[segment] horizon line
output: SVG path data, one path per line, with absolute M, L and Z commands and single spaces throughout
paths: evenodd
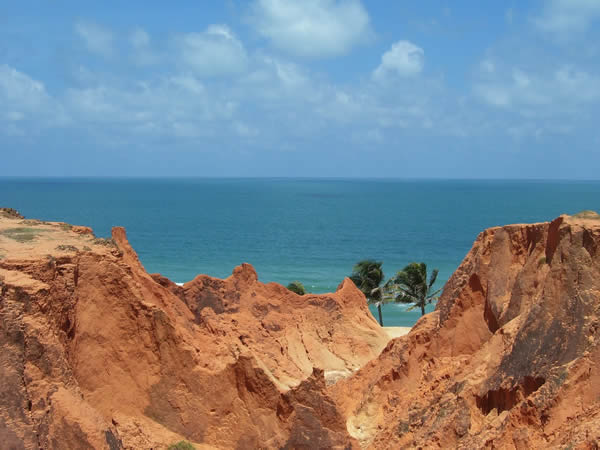
M 358 176 L 354 177 L 340 176 L 216 176 L 194 175 L 0 175 L 0 180 L 179 180 L 259 180 L 314 180 L 351 181 L 550 181 L 557 182 L 562 181 L 585 182 L 599 182 L 600 178 L 595 179 L 587 178 L 541 178 L 534 177 L 530 178 L 510 177 L 489 177 L 485 178 L 477 177 L 468 178 L 464 177 L 396 177 Z

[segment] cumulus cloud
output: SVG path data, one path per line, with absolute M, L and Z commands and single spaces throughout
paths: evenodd
M 94 53 L 103 57 L 112 54 L 119 48 L 130 57 L 130 63 L 146 66 L 158 60 L 165 62 L 159 71 L 149 67 L 132 71 L 113 71 L 115 64 L 123 64 L 124 59 L 104 58 L 103 64 L 90 69 L 80 62 L 73 66 L 73 78 L 78 82 L 60 91 L 52 99 L 42 84 L 22 73 L 17 73 L 21 87 L 10 86 L 3 89 L 22 103 L 26 100 L 25 87 L 37 93 L 45 111 L 59 110 L 67 112 L 76 133 L 93 135 L 94 142 L 108 144 L 169 139 L 178 140 L 221 139 L 224 143 L 243 140 L 245 144 L 279 148 L 282 140 L 297 139 L 305 142 L 309 136 L 336 135 L 343 140 L 353 140 L 362 135 L 372 141 L 377 134 L 373 130 L 415 129 L 438 122 L 426 110 L 433 91 L 423 78 L 413 80 L 410 88 L 389 87 L 386 83 L 373 83 L 368 79 L 342 86 L 305 66 L 260 47 L 250 52 L 227 25 L 212 25 L 201 31 L 174 35 L 167 42 L 160 42 L 140 26 L 121 36 L 122 43 L 108 31 L 79 22 L 76 26 L 79 35 Z M 420 72 L 423 64 L 423 50 L 403 40 L 382 57 L 381 76 L 406 76 Z M 342 13 L 339 17 L 320 18 L 323 23 L 335 22 L 334 27 L 349 23 L 345 18 L 354 7 L 362 11 L 361 3 L 352 1 L 325 1 L 318 4 L 309 2 L 310 7 Z M 3 120 L 21 124 L 23 130 L 31 126 L 30 109 L 13 107 L 7 100 L 0 107 L 0 116 Z M 398 46 L 407 53 L 404 61 L 398 61 Z M 39 123 L 53 127 L 48 113 Z M 339 49 L 353 40 L 345 37 Z M 352 136 L 344 131 L 349 126 L 353 127 Z M 105 40 L 97 38 L 104 33 Z
M 534 19 L 534 24 L 542 31 L 558 34 L 562 36 L 567 37 L 569 33 L 577 33 L 586 31 L 594 21 L 600 19 L 600 1 L 596 0 L 549 0 L 541 14 Z
M 232 31 L 225 25 L 212 25 L 202 32 L 194 32 L 178 36 L 175 41 L 182 63 L 201 76 L 215 76 L 236 74 L 246 70 L 248 59 L 245 48 Z
M 14 105 L 18 104 L 30 109 L 39 107 L 48 97 L 43 83 L 33 79 L 27 75 L 5 64 L 0 65 L 0 94 L 5 101 Z
M 474 89 L 475 95 L 492 107 L 510 108 L 524 116 L 535 116 L 544 117 L 577 114 L 583 105 L 600 101 L 600 77 L 591 74 L 583 70 L 570 65 L 562 65 L 551 70 L 543 70 L 536 72 L 527 72 L 516 67 L 509 71 L 505 70 L 491 75 L 486 71 L 487 79 L 476 83 Z
M 328 57 L 347 53 L 352 47 L 368 38 L 371 33 L 369 15 L 359 0 L 306 0 L 299 2 L 292 0 L 256 0 L 253 5 L 250 21 L 260 35 L 269 40 L 274 47 L 296 56 L 314 58 Z
M 143 81 L 131 80 L 125 83 L 116 83 L 112 77 L 95 81 L 94 86 L 68 89 L 63 99 L 64 104 L 77 120 L 81 127 L 91 124 L 100 125 L 107 130 L 118 130 L 122 133 L 140 133 L 147 137 L 172 137 L 190 139 L 219 135 L 231 138 L 236 136 L 246 139 L 259 136 L 259 128 L 255 123 L 258 115 L 263 123 L 282 124 L 287 122 L 286 112 L 296 110 L 307 102 L 314 87 L 309 85 L 309 77 L 294 64 L 264 55 L 255 55 L 250 65 L 252 69 L 240 76 L 224 80 L 212 77 L 207 78 L 189 71 L 187 66 L 182 68 L 173 67 L 170 74 L 151 78 Z M 271 126 L 275 130 L 283 130 L 283 126 Z
M 92 87 L 68 89 L 63 99 L 65 106 L 77 119 L 77 127 L 84 130 L 90 126 L 98 133 L 103 133 L 106 141 L 117 135 L 132 135 L 134 140 L 141 136 L 147 139 L 160 137 L 195 138 L 213 133 L 214 121 L 223 119 L 218 106 L 211 103 L 215 100 L 207 98 L 203 93 L 200 83 L 192 78 L 186 79 L 170 77 L 152 81 L 134 83 L 123 86 L 103 85 Z
M 113 43 L 114 39 L 111 31 L 96 24 L 85 22 L 78 22 L 75 26 L 75 30 L 76 32 L 84 42 L 87 48 L 91 52 L 107 57 L 111 56 L 113 53 Z
M 361 137 L 373 141 L 373 130 L 417 129 L 440 123 L 428 109 L 433 96 L 439 99 L 439 91 L 421 79 L 405 89 L 396 85 L 392 91 L 384 84 L 362 81 L 346 86 L 340 86 L 293 62 L 259 51 L 247 56 L 247 70 L 234 77 L 206 77 L 203 71 L 195 71 L 189 63 L 174 64 L 159 74 L 145 74 L 116 79 L 110 72 L 95 71 L 94 78 L 80 77 L 80 87 L 69 87 L 55 99 L 50 99 L 43 85 L 21 73 L 9 73 L 18 80 L 17 86 L 7 85 L 6 79 L 0 82 L 0 93 L 7 92 L 20 102 L 24 101 L 28 89 L 44 100 L 43 110 L 48 111 L 58 106 L 72 117 L 73 130 L 92 135 L 95 142 L 113 146 L 117 142 L 144 142 L 154 139 L 179 139 L 189 142 L 204 139 L 221 139 L 223 143 L 241 141 L 248 145 L 262 145 L 275 149 L 284 141 L 327 135 L 354 142 Z M 12 107 L 0 94 L 0 116 L 27 127 L 28 109 Z M 50 127 L 50 115 L 39 120 Z M 84 66 L 78 66 L 77 73 L 89 71 Z M 348 126 L 352 127 L 352 134 L 346 132 Z M 231 35 L 222 38 L 232 39 Z
M 423 75 L 425 60 L 424 49 L 407 40 L 395 41 L 381 57 L 381 61 L 369 77 L 342 84 L 281 55 L 277 56 L 265 49 L 248 50 L 227 25 L 212 25 L 202 31 L 175 35 L 165 43 L 157 42 L 145 29 L 137 28 L 122 36 L 124 47 L 138 64 L 142 55 L 159 55 L 164 64 L 159 72 L 151 69 L 131 71 L 129 75 L 116 77 L 111 69 L 117 59 L 106 59 L 106 70 L 89 70 L 80 64 L 77 68 L 77 84 L 51 98 L 42 83 L 7 66 L 0 69 L 0 119 L 25 129 L 33 110 L 66 110 L 77 131 L 93 133 L 97 143 L 120 135 L 121 142 L 172 139 L 194 140 L 213 139 L 277 148 L 283 140 L 307 141 L 308 137 L 328 136 L 346 142 L 384 142 L 396 134 L 424 132 L 428 135 L 448 135 L 465 136 L 503 129 L 538 130 L 545 117 L 570 114 L 572 118 L 579 107 L 600 98 L 600 82 L 594 72 L 576 66 L 558 65 L 551 71 L 517 65 L 507 66 L 490 53 L 475 67 L 480 71 L 471 94 L 466 101 L 448 93 L 442 80 Z M 516 117 L 478 127 L 478 120 L 495 115 Z M 325 1 L 319 4 L 321 8 L 346 7 L 360 3 Z M 51 113 L 40 120 L 49 125 Z M 109 53 L 97 51 L 101 56 Z
M 47 92 L 43 83 L 3 63 L 0 67 L 0 115 L 8 124 L 17 122 L 34 121 L 36 129 L 46 126 L 62 126 L 68 122 L 68 118 L 63 109 Z M 13 133 L 17 134 L 18 129 L 16 125 L 9 127 Z M 0 129 L 4 128 L 1 119 L 0 121 Z
M 380 64 L 373 73 L 374 80 L 382 80 L 391 76 L 397 76 L 408 77 L 417 75 L 422 71 L 424 64 L 424 53 L 423 49 L 412 43 L 403 39 L 393 44 L 390 49 L 382 55 Z
M 254 61 L 255 65 L 255 70 L 248 79 L 260 79 L 264 82 L 268 80 L 271 85 L 292 89 L 300 89 L 310 83 L 309 75 L 296 64 L 267 55 L 259 54 Z
M 372 36 L 369 16 L 360 0 L 250 0 L 245 19 L 257 32 L 246 42 L 226 25 L 212 25 L 206 28 L 162 30 L 170 37 L 164 40 L 148 22 L 120 32 L 87 22 L 76 23 L 47 48 L 54 53 L 33 54 L 26 74 L 20 66 L 0 65 L 0 134 L 19 135 L 33 143 L 45 142 L 47 136 L 59 136 L 59 142 L 78 140 L 82 149 L 90 142 L 99 148 L 120 144 L 125 155 L 130 147 L 154 150 L 162 146 L 197 151 L 229 148 L 253 154 L 283 148 L 350 152 L 359 147 L 385 152 L 397 143 L 398 154 L 411 147 L 406 139 L 424 140 L 461 136 L 478 150 L 497 137 L 528 139 L 562 130 L 589 143 L 593 142 L 600 101 L 600 77 L 595 40 L 598 0 L 550 0 L 541 3 L 527 29 L 519 26 L 530 9 L 505 9 L 507 23 L 515 22 L 504 38 L 495 39 L 478 60 L 462 61 L 474 71 L 473 83 L 455 82 L 466 66 L 445 59 L 435 62 L 437 76 L 425 68 L 424 49 L 394 33 L 394 27 L 382 31 L 393 35 L 382 50 L 354 65 L 351 73 L 342 75 L 328 66 L 308 60 L 346 54 Z M 555 45 L 559 39 L 541 40 L 530 34 L 533 29 L 550 33 L 573 34 L 588 31 L 585 45 Z M 48 58 L 70 40 L 89 53 L 61 52 L 61 64 L 48 71 Z M 8 46 L 18 48 L 18 42 L 7 42 Z M 495 143 L 499 155 L 505 147 Z M 455 84 L 448 90 L 446 80 Z M 40 37 L 48 31 L 40 28 Z M 57 133 L 49 129 L 61 126 Z

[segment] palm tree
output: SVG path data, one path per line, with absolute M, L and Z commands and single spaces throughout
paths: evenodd
M 383 326 L 381 306 L 383 302 L 383 289 L 379 286 L 384 279 L 384 274 L 381 268 L 383 263 L 372 260 L 363 260 L 355 264 L 350 278 L 366 297 L 369 304 L 375 304 L 378 310 L 380 326 Z
M 386 284 L 391 290 L 396 291 L 396 296 L 395 301 L 403 303 L 414 303 L 414 305 L 407 310 L 411 310 L 416 307 L 420 307 L 423 316 L 425 313 L 425 306 L 434 300 L 441 289 L 441 288 L 432 293 L 432 288 L 437 278 L 438 273 L 438 269 L 434 269 L 430 275 L 429 282 L 427 282 L 427 267 L 425 263 L 410 263 Z

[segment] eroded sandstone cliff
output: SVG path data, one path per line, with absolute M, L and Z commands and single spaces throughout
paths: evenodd
M 600 352 L 598 331 L 600 314 L 600 216 L 582 217 L 561 216 L 550 223 L 507 226 L 489 229 L 480 234 L 468 255 L 446 285 L 435 312 L 424 316 L 406 337 L 391 341 L 381 355 L 348 380 L 342 380 L 330 389 L 347 422 L 349 433 L 368 448 L 499 448 L 520 449 L 543 448 L 597 448 L 600 441 Z
M 590 214 L 580 217 L 562 216 L 549 223 L 505 226 L 484 230 L 446 286 L 435 312 L 424 316 L 407 336 L 390 341 L 367 311 L 363 295 L 346 279 L 334 294 L 298 296 L 279 285 L 260 283 L 252 266 L 240 265 L 225 281 L 202 275 L 180 287 L 158 274 L 147 275 L 121 228 L 114 228 L 112 240 L 96 239 L 89 228 L 26 220 L 13 211 L 0 211 L 0 441 L 2 448 L 54 449 L 71 448 L 163 448 L 184 438 L 199 448 L 506 448 L 597 448 L 600 436 L 600 348 L 597 341 L 600 313 L 600 217 Z
M 0 436 L 1 448 L 54 449 L 100 448 L 161 448 L 185 438 L 201 448 L 352 448 L 358 445 L 347 433 L 345 421 L 326 392 L 326 382 L 346 376 L 376 356 L 389 340 L 367 311 L 363 295 L 347 279 L 334 294 L 299 296 L 274 283 L 262 284 L 251 266 L 243 264 L 225 281 L 201 275 L 181 288 L 160 275 L 148 276 L 128 242 L 123 228 L 114 228 L 112 240 L 96 239 L 89 228 L 24 219 L 12 210 L 0 211 Z

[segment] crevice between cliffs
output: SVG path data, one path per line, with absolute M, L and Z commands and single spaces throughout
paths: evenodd
M 492 410 L 496 409 L 498 414 L 504 411 L 512 409 L 515 405 L 525 399 L 538 390 L 541 386 L 545 384 L 545 379 L 541 377 L 526 376 L 517 385 L 512 388 L 501 388 L 487 391 L 483 396 L 475 396 L 477 406 L 482 412 L 485 415 L 489 414 Z

